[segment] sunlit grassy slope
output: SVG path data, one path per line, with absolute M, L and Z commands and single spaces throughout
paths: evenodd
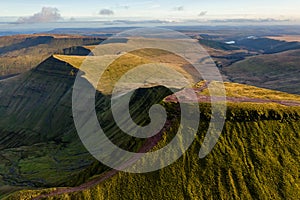
M 261 88 L 253 86 L 242 84 L 236 83 L 224 82 L 224 83 L 220 83 L 223 84 L 224 84 L 226 92 L 226 96 L 229 97 L 243 98 L 244 97 L 257 99 L 270 100 L 279 100 L 296 101 L 300 102 L 300 95 L 296 95 L 269 89 Z M 205 95 L 209 95 L 209 91 L 206 87 L 204 90 L 200 92 L 200 94 Z M 201 86 L 205 84 L 205 83 L 206 82 L 202 81 L 196 84 L 196 88 Z M 217 82 L 212 82 L 213 87 L 218 87 L 219 83 Z
M 54 55 L 54 58 L 68 63 L 74 67 L 81 70 L 85 73 L 85 77 L 101 92 L 105 94 L 111 94 L 116 84 L 121 77 L 125 77 L 126 73 L 130 73 L 124 81 L 123 85 L 121 86 L 124 90 L 133 87 L 141 82 L 146 86 L 160 84 L 163 79 L 163 83 L 170 87 L 176 87 L 182 83 L 182 87 L 189 84 L 187 82 L 194 83 L 194 77 L 190 75 L 191 73 L 191 66 L 186 66 L 187 62 L 182 59 L 178 56 L 165 51 L 160 51 L 153 49 L 145 49 L 119 55 L 89 56 L 90 57 L 79 56 Z
M 198 154 L 207 129 L 210 116 L 210 107 L 208 103 L 200 103 L 201 117 L 200 125 L 197 131 L 197 138 L 187 152 L 175 163 L 159 171 L 143 174 L 132 174 L 120 172 L 106 180 L 81 191 L 56 195 L 47 199 L 297 199 L 300 194 L 299 166 L 300 160 L 299 141 L 300 125 L 300 106 L 286 106 L 276 103 L 246 103 L 228 103 L 227 119 L 219 141 L 211 153 L 205 159 L 199 159 Z M 6 199 L 31 199 L 42 193 L 46 194 L 61 186 L 74 186 L 88 181 L 91 177 L 96 178 L 109 169 L 93 159 L 86 151 L 78 139 L 73 122 L 71 110 L 71 93 L 76 71 L 85 57 L 55 55 L 30 72 L 21 76 L 0 83 L 1 93 L 0 119 L 1 145 L 0 155 L 2 159 L 0 163 L 0 195 L 6 194 Z M 129 54 L 122 57 L 110 66 L 101 79 L 104 86 L 96 85 L 100 92 L 96 95 L 96 109 L 108 136 L 119 146 L 136 152 L 141 146 L 144 141 L 129 137 L 120 131 L 114 122 L 109 107 L 109 99 L 105 94 L 110 94 L 112 87 L 122 74 L 137 65 L 154 62 L 145 57 L 135 54 Z M 151 104 L 159 102 L 167 108 L 172 126 L 165 130 L 161 140 L 152 150 L 165 146 L 176 135 L 179 119 L 178 104 L 160 101 L 171 92 L 162 87 L 154 87 L 156 84 L 138 91 L 131 105 L 132 116 L 137 123 L 142 124 L 149 122 L 147 111 Z M 225 83 L 228 96 L 235 97 L 247 97 L 261 99 L 270 99 L 299 101 L 299 96 L 237 84 Z M 88 80 L 97 77 L 87 76 L 93 73 L 93 67 L 90 71 L 85 71 Z M 16 192 L 7 196 L 7 193 L 27 187 L 27 189 Z M 41 188 L 55 188 L 42 190 Z M 203 94 L 208 94 L 204 89 Z

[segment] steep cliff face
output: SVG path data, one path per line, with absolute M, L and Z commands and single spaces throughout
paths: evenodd
M 34 197 L 52 198 L 93 199 L 217 199 L 296 199 L 300 194 L 299 182 L 300 144 L 300 96 L 236 84 L 226 83 L 228 102 L 227 119 L 219 141 L 211 153 L 203 159 L 199 159 L 198 154 L 208 127 L 211 112 L 210 108 L 207 88 L 203 87 L 204 82 L 198 83 L 198 94 L 201 119 L 196 139 L 186 153 L 172 165 L 154 172 L 143 174 L 132 174 L 113 171 L 95 160 L 83 146 L 77 135 L 72 116 L 72 89 L 79 64 L 85 58 L 78 56 L 51 56 L 34 69 L 24 74 L 0 82 L 0 158 L 0 195 L 23 189 L 37 189 L 43 187 L 52 188 L 41 190 L 23 190 L 12 194 L 6 199 L 30 199 Z M 131 98 L 130 110 L 134 121 L 141 125 L 149 124 L 148 109 L 155 103 L 160 103 L 168 110 L 168 123 L 150 149 L 156 150 L 168 144 L 176 134 L 180 123 L 179 105 L 166 87 L 152 85 L 151 87 L 138 89 Z M 131 151 L 139 151 L 147 144 L 147 140 L 130 137 L 119 129 L 113 119 L 110 107 L 110 95 L 99 92 L 95 94 L 96 100 L 95 105 L 100 122 L 108 137 L 118 146 Z M 129 64 L 124 68 L 116 62 L 113 72 L 125 71 L 132 68 Z M 107 72 L 105 81 L 116 82 Z M 138 57 L 130 55 L 123 59 L 127 62 Z M 56 189 L 61 186 L 77 186 L 83 183 L 80 187 Z M 146 63 L 141 59 L 135 59 L 134 64 Z M 119 78 L 119 73 L 113 75 Z
M 74 55 L 85 56 L 91 54 L 89 55 L 93 55 L 93 53 L 87 48 L 80 46 L 75 46 L 73 47 L 68 48 L 64 49 L 63 50 L 63 54 L 66 55 Z
M 8 147 L 16 147 L 24 145 L 30 145 L 39 142 L 45 141 L 50 138 L 63 134 L 63 130 L 59 129 L 64 127 L 62 123 L 61 126 L 57 126 L 55 122 L 67 123 L 71 121 L 70 115 L 71 113 L 66 111 L 62 106 L 70 94 L 75 77 L 71 72 L 76 73 L 77 70 L 70 65 L 58 60 L 51 56 L 42 63 L 36 68 L 26 73 L 10 79 L 6 81 L 1 82 L 1 115 L 0 122 L 1 130 L 4 130 L 1 135 L 1 145 Z M 53 116 L 59 117 L 58 121 L 53 121 Z M 61 112 L 65 115 L 58 115 L 57 112 Z M 30 134 L 30 140 L 28 137 Z
M 75 78 L 78 68 L 77 64 L 83 61 L 84 57 L 78 56 L 73 57 L 73 61 L 77 59 L 79 61 L 71 64 L 62 59 L 58 59 L 57 56 L 51 56 L 35 68 L 26 73 L 20 75 L 0 82 L 0 141 L 1 148 L 0 153 L 1 158 L 0 165 L 0 195 L 12 191 L 27 187 L 74 186 L 85 182 L 89 177 L 107 170 L 107 167 L 99 164 L 87 151 L 82 144 L 77 134 L 74 124 L 72 114 L 72 91 Z M 109 107 L 110 103 L 110 98 L 100 93 L 96 93 L 96 108 L 100 114 L 106 116 L 102 125 L 107 132 L 108 136 L 114 137 L 114 142 L 126 149 L 137 151 L 139 147 L 143 144 L 144 140 L 132 140 L 132 137 L 128 137 L 117 128 L 110 129 L 109 127 L 116 127 Z M 148 90 L 143 89 L 135 95 L 143 95 L 143 99 L 134 98 L 136 103 L 131 106 L 132 112 L 141 112 L 148 114 L 140 105 L 146 104 L 150 105 L 154 104 L 146 97 L 157 97 L 152 99 L 157 102 L 170 93 L 166 88 L 159 87 Z M 146 117 L 140 117 L 137 113 L 136 122 L 140 123 L 144 123 Z M 67 59 L 72 59 L 70 55 Z
M 0 153 L 1 158 L 0 165 L 0 194 L 6 193 L 23 187 L 52 186 L 64 184 L 69 181 L 70 177 L 74 176 L 94 162 L 81 144 L 77 136 L 73 123 L 71 107 L 71 100 L 72 88 L 77 70 L 76 68 L 51 56 L 34 69 L 15 77 L 0 82 L 1 93 L 0 98 L 0 144 L 1 148 Z
M 216 199 L 296 199 L 299 195 L 299 172 L 300 154 L 299 150 L 300 112 L 299 108 L 292 108 L 292 112 L 288 108 L 270 104 L 265 106 L 261 105 L 261 108 L 277 117 L 264 118 L 262 112 L 251 119 L 243 120 L 235 118 L 236 114 L 247 113 L 252 110 L 255 114 L 257 110 L 249 109 L 248 105 L 237 108 L 232 104 L 229 108 L 228 115 L 229 117 L 225 124 L 221 137 L 211 153 L 203 159 L 199 159 L 198 154 L 208 127 L 208 123 L 205 119 L 201 121 L 196 140 L 185 154 L 178 160 L 170 166 L 154 172 L 143 174 L 133 174 L 121 172 L 108 172 L 101 176 L 94 176 L 92 180 L 81 186 L 68 189 L 60 188 L 55 188 L 43 190 L 21 191 L 12 195 L 9 199 L 24 199 L 36 197 L 43 197 L 43 199 L 132 199 L 205 199 L 209 198 Z M 168 144 L 175 135 L 177 131 L 176 127 L 179 123 L 178 119 L 173 119 L 172 125 L 163 132 L 161 140 L 152 150 L 156 150 Z M 204 113 L 207 108 L 203 104 L 202 110 Z M 169 109 L 176 105 L 168 105 Z

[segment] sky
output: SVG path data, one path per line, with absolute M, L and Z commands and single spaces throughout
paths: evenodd
M 260 22 L 269 23 L 281 23 L 300 24 L 300 0 L 253 0 L 249 1 L 235 0 L 210 0 L 208 1 L 200 0 L 109 0 L 27 0 L 6 0 L 1 2 L 0 13 L 0 30 L 5 28 L 14 27 L 4 23 L 27 24 L 62 22 L 70 24 L 76 22 L 115 22 L 129 24 L 133 21 L 146 22 L 158 20 L 153 23 L 185 23 L 189 22 L 196 23 L 200 22 L 219 23 L 231 22 L 236 23 L 249 23 L 254 19 L 256 24 Z
M 3 16 L 10 16 L 19 17 L 30 16 L 40 11 L 44 7 L 50 7 L 57 8 L 63 18 L 76 18 L 87 17 L 97 19 L 127 19 L 131 18 L 152 19 L 158 19 L 162 20 L 173 19 L 196 19 L 201 17 L 212 18 L 265 18 L 288 19 L 296 19 L 300 18 L 300 0 L 253 0 L 249 1 L 235 0 L 211 0 L 207 1 L 199 0 L 143 0 L 140 1 L 134 0 L 74 0 L 70 1 L 66 0 L 12 0 L 1 2 L 0 15 Z M 107 13 L 99 14 L 104 9 L 111 11 L 111 14 Z

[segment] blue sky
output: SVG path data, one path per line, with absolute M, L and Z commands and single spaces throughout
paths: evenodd
M 232 0 L 211 0 L 207 1 L 199 0 L 143 0 L 139 1 L 129 0 L 74 0 L 70 1 L 64 0 L 10 0 L 10 1 L 1 1 L 0 14 L 2 16 L 12 16 L 19 17 L 30 16 L 41 11 L 42 7 L 53 7 L 58 9 L 60 14 L 64 20 L 69 19 L 72 17 L 76 19 L 84 17 L 97 20 L 118 19 L 152 19 L 169 20 L 192 19 L 206 18 L 209 19 L 240 18 L 263 18 L 286 19 L 300 19 L 300 0 L 254 0 L 250 1 Z M 99 15 L 100 10 L 107 9 L 111 10 L 113 14 L 107 15 Z

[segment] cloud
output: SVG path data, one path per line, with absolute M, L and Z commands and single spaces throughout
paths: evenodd
M 173 8 L 175 9 L 173 10 L 179 11 L 183 11 L 184 10 L 184 6 L 178 6 Z
M 119 8 L 124 9 L 128 9 L 131 8 L 127 5 L 121 5 L 119 6 L 117 7 Z
M 207 13 L 207 11 L 202 11 L 197 15 L 201 17 L 206 15 Z
M 63 18 L 61 16 L 58 9 L 54 7 L 43 7 L 41 11 L 37 13 L 36 13 L 32 16 L 26 17 L 22 17 L 18 18 L 17 23 L 38 23 L 53 22 L 57 21 Z
M 104 9 L 100 10 L 99 14 L 102 15 L 113 15 L 114 13 L 112 10 L 108 9 Z

